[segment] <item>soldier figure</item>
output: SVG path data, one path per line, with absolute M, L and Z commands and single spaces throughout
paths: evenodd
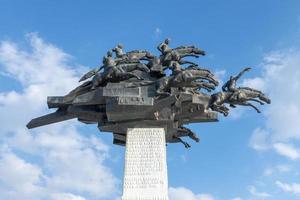
M 115 66 L 116 64 L 113 57 L 112 56 L 112 51 L 108 51 L 106 56 L 103 57 L 103 65 L 106 66 Z
M 118 44 L 114 49 L 113 47 L 112 51 L 115 52 L 117 58 L 122 58 L 124 55 L 123 50 L 123 46 L 120 44 Z
M 167 38 L 163 41 L 165 42 L 163 42 L 156 48 L 164 55 L 165 55 L 171 51 L 171 48 L 169 48 L 169 44 L 170 40 L 171 39 Z
M 240 91 L 239 93 L 239 88 L 236 87 L 236 83 L 237 81 L 245 72 L 250 70 L 251 68 L 248 67 L 241 71 L 238 75 L 234 77 L 235 76 L 230 76 L 230 79 L 222 86 L 222 90 L 225 92 L 229 92 L 233 93 L 227 98 L 230 99 L 230 98 L 238 100 L 238 98 Z M 231 105 L 229 106 L 235 108 L 236 106 L 232 104 L 228 104 Z
M 105 72 L 102 74 L 106 74 L 109 66 L 115 66 L 116 64 L 113 58 L 112 57 L 112 52 L 110 51 L 108 51 L 106 56 L 103 57 L 103 62 L 102 60 L 103 65 L 101 67 L 97 67 L 93 69 L 80 78 L 79 82 L 84 81 L 89 78 L 93 77 L 94 76 L 98 76 L 93 78 L 95 79 L 92 81 L 95 83 L 99 78 L 100 74 L 99 73 L 103 68 Z
M 166 75 L 164 71 L 165 69 L 161 62 L 160 58 L 159 58 L 155 56 L 153 56 L 149 61 L 147 64 L 147 65 L 150 70 L 151 75 L 153 75 L 153 76 L 158 78 L 162 77 Z
M 175 76 L 179 73 L 183 71 L 183 70 L 179 62 L 175 61 L 174 61 L 170 63 L 172 64 L 171 65 L 170 69 L 172 70 L 172 74 L 170 75 Z
M 245 72 L 250 70 L 252 68 L 247 67 L 249 68 L 246 68 L 242 71 L 236 76 L 234 77 L 235 76 L 230 76 L 230 80 L 229 80 L 222 86 L 222 90 L 225 92 L 233 92 L 233 93 L 239 90 L 238 89 L 237 87 L 236 89 L 236 83 L 237 81 Z

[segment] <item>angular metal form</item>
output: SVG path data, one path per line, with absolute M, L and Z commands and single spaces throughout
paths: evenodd
M 246 68 L 236 76 L 230 78 L 222 87 L 223 91 L 212 94 L 207 93 L 215 89 L 219 82 L 212 72 L 184 59 L 191 56 L 195 57 L 204 56 L 205 52 L 194 46 L 182 46 L 175 48 L 169 48 L 169 39 L 157 46 L 162 55 L 156 56 L 147 51 L 136 50 L 125 53 L 120 45 L 107 53 L 103 60 L 103 66 L 92 70 L 85 74 L 80 80 L 85 82 L 64 96 L 56 96 L 48 97 L 47 102 L 49 108 L 58 110 L 50 114 L 33 119 L 27 124 L 28 129 L 76 118 L 81 122 L 87 124 L 97 124 L 100 131 L 113 133 L 113 143 L 119 145 L 125 145 L 127 128 L 142 128 L 161 127 L 165 129 L 166 143 L 183 143 L 188 149 L 189 145 L 180 138 L 187 136 L 198 142 L 199 138 L 190 130 L 183 126 L 191 123 L 218 122 L 217 112 L 228 115 L 229 111 L 225 104 L 235 107 L 236 105 L 249 106 L 260 112 L 258 108 L 248 101 L 254 101 L 262 104 L 272 102 L 262 92 L 248 87 L 236 88 L 236 81 L 251 68 Z M 173 72 L 167 76 L 165 72 L 167 68 Z M 114 58 L 112 51 L 116 54 Z

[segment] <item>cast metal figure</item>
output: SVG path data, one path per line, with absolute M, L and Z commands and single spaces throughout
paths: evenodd
M 228 104 L 232 107 L 239 105 L 253 107 L 257 112 L 261 111 L 251 102 L 256 102 L 262 105 L 271 101 L 263 92 L 247 87 L 236 87 L 236 81 L 251 68 L 246 68 L 237 75 L 232 77 L 223 85 L 222 90 L 211 95 L 206 92 L 214 91 L 219 82 L 211 71 L 205 68 L 201 68 L 195 63 L 186 59 L 191 56 L 198 57 L 206 52 L 194 46 L 181 46 L 174 48 L 169 47 L 170 39 L 166 39 L 157 47 L 161 54 L 156 56 L 148 51 L 143 50 L 123 51 L 123 46 L 119 44 L 104 56 L 101 67 L 94 68 L 82 76 L 78 81 L 83 83 L 64 96 L 48 97 L 48 108 L 57 108 L 56 112 L 31 120 L 27 125 L 28 129 L 75 118 L 86 124 L 98 124 L 99 131 L 113 132 L 113 143 L 119 145 L 126 145 L 126 129 L 136 127 L 137 123 L 141 127 L 165 127 L 166 143 L 182 143 L 187 149 L 191 146 L 181 138 L 186 136 L 199 143 L 199 139 L 196 134 L 184 126 L 185 124 L 201 122 L 217 122 L 217 111 L 227 116 L 229 112 Z
M 249 102 L 250 101 L 258 102 L 259 104 L 264 105 L 264 103 L 270 104 L 271 100 L 264 94 L 260 91 L 250 88 L 238 88 L 233 92 L 223 92 L 223 91 L 216 93 L 211 96 L 210 108 L 215 111 L 219 112 L 223 114 L 227 117 L 229 110 L 223 103 L 227 103 L 231 105 L 231 107 L 235 107 L 235 105 L 249 106 L 253 108 L 259 113 L 261 112 L 256 106 Z
M 172 87 L 179 88 L 187 87 L 194 88 L 196 87 L 199 88 L 202 86 L 206 86 L 203 88 L 213 88 L 219 84 L 219 82 L 209 70 L 203 70 L 199 68 L 193 67 L 189 67 L 183 70 L 177 64 L 176 68 L 178 68 L 174 72 L 172 76 L 164 77 L 159 80 L 158 85 L 157 94 L 164 94 L 162 95 L 170 94 L 170 90 Z M 203 80 L 208 81 L 205 85 L 205 82 L 198 80 Z
M 170 39 L 168 38 L 166 38 L 163 42 L 159 44 L 157 48 L 161 53 L 163 55 L 165 55 L 171 51 L 171 49 L 169 47 Z
M 230 79 L 222 86 L 222 90 L 225 92 L 233 92 L 237 91 L 236 84 L 237 80 L 246 72 L 251 70 L 252 69 L 248 67 L 244 69 L 236 76 L 230 76 Z
M 114 51 L 116 55 L 116 58 L 122 58 L 124 56 L 123 49 L 123 45 L 119 44 L 114 48 L 112 49 L 113 53 Z

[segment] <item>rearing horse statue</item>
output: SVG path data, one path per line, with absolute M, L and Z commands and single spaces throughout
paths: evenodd
M 208 70 L 195 67 L 189 67 L 185 69 L 184 69 L 176 74 L 171 76 L 167 76 L 162 78 L 158 81 L 158 86 L 157 93 L 160 94 L 167 94 L 171 87 L 191 87 L 204 88 L 210 90 L 214 89 L 219 83 L 215 76 Z M 201 81 L 201 80 L 205 80 L 205 81 Z
M 256 106 L 249 102 L 250 101 L 258 102 L 258 103 L 262 105 L 265 103 L 270 104 L 271 100 L 263 93 L 261 91 L 246 87 L 240 87 L 239 89 L 238 87 L 236 92 L 224 92 L 222 91 L 211 95 L 211 100 L 209 106 L 212 110 L 219 112 L 227 116 L 230 109 L 223 105 L 225 103 L 230 104 L 231 107 L 235 107 L 235 105 L 249 106 L 253 108 L 259 113 L 261 112 Z

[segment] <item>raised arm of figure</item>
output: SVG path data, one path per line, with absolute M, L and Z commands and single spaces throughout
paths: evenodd
M 233 78 L 233 79 L 237 80 L 246 72 L 252 70 L 250 69 L 252 68 L 248 67 L 244 69 L 243 69 L 238 75 Z

